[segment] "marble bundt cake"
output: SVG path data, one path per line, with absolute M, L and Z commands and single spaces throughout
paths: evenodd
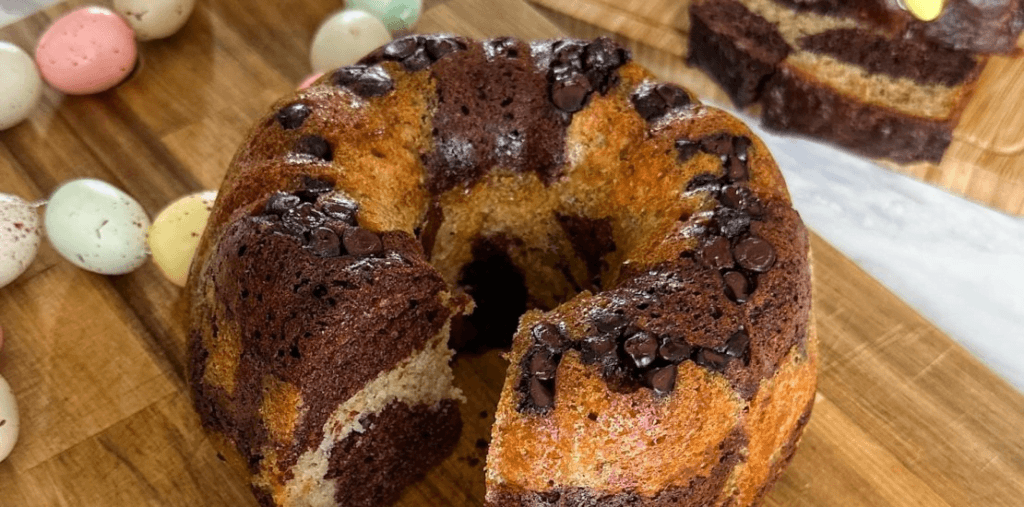
M 657 82 L 611 39 L 524 42 L 504 37 L 480 42 L 453 36 L 403 37 L 280 102 L 253 130 L 231 164 L 190 273 L 190 383 L 197 412 L 228 460 L 247 476 L 261 505 L 385 506 L 451 451 L 461 429 L 448 345 L 473 334 L 479 344 L 514 336 L 487 463 L 487 501 L 492 506 L 671 505 L 750 505 L 759 503 L 792 456 L 813 404 L 818 348 L 812 325 L 807 233 L 791 204 L 781 175 L 764 144 L 734 117 L 702 104 L 682 88 Z

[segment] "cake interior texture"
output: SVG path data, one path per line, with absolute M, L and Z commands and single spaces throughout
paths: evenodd
M 255 128 L 233 161 L 193 266 L 190 379 L 198 413 L 264 505 L 386 505 L 451 451 L 459 435 L 458 391 L 448 364 L 455 348 L 510 346 L 508 369 L 487 460 L 487 501 L 491 506 L 674 505 L 753 505 L 760 502 L 789 461 L 810 415 L 816 378 L 817 342 L 810 316 L 808 237 L 768 149 L 740 121 L 699 101 L 675 85 L 660 84 L 611 39 L 526 42 L 503 38 L 479 42 L 452 36 L 404 37 L 279 103 Z

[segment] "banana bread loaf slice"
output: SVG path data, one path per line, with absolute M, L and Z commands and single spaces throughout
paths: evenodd
M 888 158 L 898 162 L 940 161 L 961 113 L 971 95 L 987 58 L 932 42 L 897 37 L 854 16 L 823 14 L 807 8 L 796 8 L 787 0 L 695 0 L 691 5 L 690 64 L 702 68 L 721 84 L 739 108 L 761 103 L 764 124 L 769 128 L 819 137 L 871 157 Z

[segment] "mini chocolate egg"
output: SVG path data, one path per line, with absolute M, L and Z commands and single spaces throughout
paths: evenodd
M 183 287 L 186 283 L 192 259 L 198 246 L 217 195 L 217 191 L 206 191 L 185 196 L 170 204 L 156 216 L 146 238 L 153 260 L 156 265 L 169 281 Z
M 0 41 L 0 69 L 4 69 L 0 74 L 0 131 L 9 128 L 19 123 L 31 114 L 39 100 L 42 89 L 42 82 L 35 64 L 31 57 L 20 48 L 8 42 Z
M 93 179 L 80 179 L 67 182 L 55 191 L 47 204 L 44 218 L 45 232 L 55 250 L 76 266 L 99 274 L 112 275 L 126 274 L 140 267 L 146 260 L 145 238 L 150 222 L 144 210 L 132 197 L 108 183 Z
M 193 10 L 195 5 L 195 0 L 114 0 L 113 5 L 115 10 L 124 16 L 135 31 L 138 40 L 145 41 L 165 38 L 171 36 L 184 26 Z
M 422 0 L 347 0 L 345 8 L 365 11 L 381 19 L 387 29 L 393 32 L 401 30 L 410 29 L 419 19 L 423 5 Z
M 923 21 L 929 22 L 937 19 L 942 12 L 945 5 L 945 0 L 903 0 L 905 6 L 914 16 Z
M 20 423 L 18 408 L 15 398 L 10 386 L 4 378 L 0 375 L 0 462 L 3 462 L 11 453 L 17 441 L 19 435 Z
M 28 202 L 16 196 L 4 194 L 0 194 L 0 287 L 4 287 L 22 274 L 29 266 L 36 256 L 41 240 L 41 233 L 39 225 L 39 216 L 34 207 Z
M 353 64 L 373 50 L 391 41 L 390 33 L 379 19 L 364 11 L 356 10 L 343 10 L 332 15 L 322 23 L 313 39 L 310 55 L 311 63 L 314 72 L 322 72 Z
M 134 32 L 125 20 L 110 10 L 98 7 L 85 7 L 71 12 L 55 21 L 40 38 L 36 51 L 36 62 L 44 80 L 55 88 L 67 94 L 80 95 L 102 92 L 116 86 L 130 74 L 136 64 L 137 52 Z

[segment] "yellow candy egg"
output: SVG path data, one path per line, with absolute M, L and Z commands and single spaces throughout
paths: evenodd
M 205 227 L 217 195 L 217 191 L 207 191 L 186 196 L 172 203 L 160 212 L 150 227 L 147 238 L 147 242 L 154 262 L 167 279 L 176 285 L 183 287 L 186 283 L 191 262 Z
M 916 17 L 923 21 L 932 21 L 938 18 L 942 11 L 944 6 L 945 0 L 903 0 L 907 9 Z

